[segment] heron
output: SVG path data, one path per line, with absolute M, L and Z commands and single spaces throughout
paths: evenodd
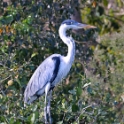
M 78 22 L 74 20 L 69 19 L 62 22 L 59 28 L 59 35 L 63 42 L 67 45 L 68 49 L 68 52 L 66 56 L 65 56 L 58 54 L 54 54 L 45 59 L 39 66 L 35 71 L 29 81 L 24 92 L 24 104 L 30 104 L 44 94 L 45 94 L 45 103 L 44 112 L 45 124 L 52 124 L 52 122 L 50 110 L 50 106 L 52 94 L 52 92 L 55 86 L 58 84 L 66 77 L 70 70 L 75 58 L 75 42 L 71 36 L 67 36 L 66 31 L 70 29 L 76 29 L 74 30 L 85 28 L 83 29 L 96 28 L 95 26 L 84 24 Z

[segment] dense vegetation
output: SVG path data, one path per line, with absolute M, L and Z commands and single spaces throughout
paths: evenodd
M 70 17 L 70 15 L 74 13 L 74 9 L 80 11 L 81 17 L 83 22 L 97 26 L 98 30 L 81 31 L 84 33 L 77 34 L 73 33 L 73 36 L 76 41 L 76 59 L 68 76 L 61 84 L 54 89 L 51 111 L 52 115 L 53 123 L 60 124 L 94 124 L 124 124 L 124 58 L 124 34 L 124 26 L 123 28 L 124 16 L 122 11 L 123 9 L 124 1 L 119 0 L 113 4 L 106 0 L 90 1 L 80 0 L 80 2 L 74 0 L 70 1 L 66 0 L 36 0 L 23 0 L 17 1 L 13 0 L 6 2 L 5 0 L 0 2 L 0 124 L 33 124 L 44 123 L 43 111 L 44 105 L 44 97 L 42 97 L 33 104 L 24 109 L 23 100 L 23 89 L 28 82 L 34 71 L 43 60 L 48 56 L 54 53 L 58 53 L 66 55 L 67 51 L 67 47 L 62 42 L 58 34 L 58 28 L 62 21 Z

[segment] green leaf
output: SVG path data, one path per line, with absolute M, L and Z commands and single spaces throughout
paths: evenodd
M 76 95 L 79 96 L 82 94 L 82 89 L 83 88 L 79 87 L 77 88 L 76 89 Z
M 26 20 L 27 24 L 32 24 L 32 20 L 33 20 L 31 15 L 30 14 Z
M 8 40 L 8 36 L 6 35 L 3 36 L 4 40 Z
M 108 4 L 108 0 L 103 0 L 104 7 L 105 6 L 109 5 Z
M 6 16 L 4 20 L 5 22 L 5 24 L 9 24 L 14 20 L 13 15 L 10 15 Z
M 11 118 L 9 121 L 10 124 L 13 124 L 15 120 L 14 118 Z
M 34 107 L 33 105 L 32 111 L 35 112 L 37 110 L 38 106 L 36 104 Z
M 72 112 L 77 112 L 79 109 L 77 105 L 75 104 L 73 104 L 72 107 Z
M 76 95 L 76 90 L 74 89 L 72 90 L 67 91 L 71 94 Z

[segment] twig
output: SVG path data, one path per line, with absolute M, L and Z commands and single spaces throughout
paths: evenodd
M 90 106 L 87 106 L 81 110 L 81 112 L 75 122 L 77 122 L 81 114 L 83 114 L 87 108 L 92 107 L 92 105 L 88 105 Z
M 4 82 L 6 80 L 11 77 L 11 75 L 9 76 L 4 79 L 0 81 L 0 83 Z
M 124 21 L 120 19 L 119 19 L 116 17 L 110 15 L 104 14 L 105 16 L 116 19 L 117 20 L 124 23 Z
M 5 96 L 5 92 L 4 94 L 3 90 L 1 90 L 2 95 Z

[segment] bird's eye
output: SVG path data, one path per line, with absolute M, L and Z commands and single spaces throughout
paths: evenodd
M 72 20 L 70 23 L 69 21 L 69 25 L 72 25 L 73 24 Z
M 66 21 L 61 24 L 71 25 L 75 23 L 72 21 Z

